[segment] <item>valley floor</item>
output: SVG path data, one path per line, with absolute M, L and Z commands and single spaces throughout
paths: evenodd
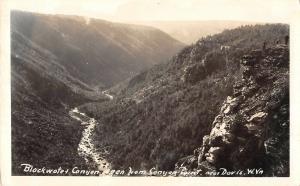
M 87 164 L 88 165 L 92 165 L 92 166 L 96 165 L 97 169 L 102 172 L 102 175 L 105 175 L 110 169 L 110 165 L 108 161 L 103 156 L 108 155 L 108 151 L 106 149 L 102 149 L 101 153 L 98 149 L 95 148 L 93 143 L 92 140 L 92 136 L 95 129 L 95 124 L 96 126 L 97 122 L 94 118 L 87 117 L 86 114 L 81 112 L 75 107 L 75 108 L 70 111 L 69 114 L 71 117 L 81 122 L 81 124 L 87 127 L 83 130 L 82 135 L 80 142 L 78 146 L 78 152 L 80 157 L 84 158 L 84 159 Z

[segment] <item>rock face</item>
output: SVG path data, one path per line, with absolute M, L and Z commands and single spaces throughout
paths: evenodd
M 241 66 L 243 78 L 235 83 L 234 87 L 233 96 L 228 96 L 221 108 L 219 113 L 215 118 L 212 124 L 212 129 L 209 134 L 203 137 L 203 141 L 201 147 L 195 151 L 194 156 L 189 158 L 189 160 L 197 156 L 197 162 L 195 159 L 192 163 L 198 163 L 195 169 L 210 170 L 216 170 L 219 168 L 225 168 L 229 170 L 241 170 L 249 168 L 262 168 L 264 171 L 263 176 L 289 176 L 289 81 L 289 50 L 287 45 L 277 45 L 264 51 L 256 50 L 251 51 L 249 55 L 243 55 L 241 62 Z M 184 162 L 176 165 L 176 169 L 180 169 L 180 165 L 192 169 L 189 163 Z
M 207 76 L 220 69 L 224 69 L 224 67 L 226 63 L 225 59 L 222 53 L 220 52 L 212 51 L 214 52 L 209 52 L 205 54 L 203 58 L 199 61 L 202 61 L 198 63 L 192 63 L 186 66 L 184 69 L 183 77 L 181 78 L 185 83 L 189 83 L 194 84 L 206 78 Z M 202 57 L 197 56 L 198 51 L 194 49 L 194 50 L 191 51 L 191 60 L 200 60 L 198 59 Z

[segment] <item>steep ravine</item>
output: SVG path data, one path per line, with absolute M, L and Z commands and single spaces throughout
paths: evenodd
M 79 109 L 99 121 L 100 125 L 96 125 L 94 140 L 95 145 L 108 144 L 111 148 L 109 160 L 114 169 L 125 169 L 129 167 L 136 169 L 149 169 L 156 167 L 161 170 L 174 170 L 174 166 L 178 160 L 189 155 L 202 144 L 202 138 L 210 133 L 214 119 L 218 114 L 224 101 L 229 95 L 233 99 L 237 96 L 233 95 L 234 88 L 241 91 L 255 91 L 255 95 L 245 95 L 242 106 L 251 109 L 244 118 L 248 119 L 260 111 L 259 107 L 264 108 L 264 104 L 271 102 L 268 98 L 273 99 L 288 86 L 288 68 L 273 63 L 280 61 L 280 53 L 288 54 L 287 47 L 274 46 L 276 41 L 284 42 L 284 37 L 288 35 L 289 25 L 275 24 L 269 25 L 244 26 L 237 29 L 229 30 L 219 34 L 201 39 L 195 44 L 187 47 L 175 56 L 167 63 L 156 66 L 134 77 L 123 85 L 109 89 L 115 96 L 114 101 L 102 103 L 90 103 L 82 105 Z M 252 69 L 239 63 L 244 55 L 249 54 L 254 49 L 261 49 L 264 41 L 268 41 L 267 49 L 263 55 L 257 57 L 258 61 Z M 255 82 L 249 78 L 243 78 L 250 81 L 241 82 L 243 71 L 255 77 Z M 287 56 L 282 56 L 285 64 L 289 63 Z M 237 82 L 246 83 L 241 86 L 233 87 Z M 195 157 L 197 167 L 198 150 Z M 259 108 L 252 109 L 257 103 Z M 276 130 L 270 129 L 269 135 Z M 278 140 L 269 140 L 270 144 Z M 279 54 L 273 54 L 276 50 Z M 283 151 L 283 155 L 289 155 Z M 274 163 L 265 163 L 271 165 Z M 286 164 L 282 166 L 287 168 Z
M 81 139 L 77 149 L 78 151 L 79 156 L 83 158 L 88 166 L 92 167 L 96 167 L 100 172 L 101 170 L 101 175 L 106 175 L 109 171 L 111 167 L 110 163 L 104 158 L 109 154 L 109 152 L 106 148 L 100 149 L 96 149 L 93 143 L 92 138 L 97 122 L 95 119 L 88 116 L 84 113 L 79 111 L 77 107 L 74 108 L 69 111 L 70 118 L 71 117 L 81 122 L 81 125 L 87 127 L 83 130 Z M 101 92 L 111 100 L 113 99 L 113 96 L 107 93 L 107 91 L 105 91 Z
M 104 157 L 109 153 L 105 148 L 100 151 L 100 150 L 95 148 L 93 143 L 92 141 L 92 137 L 97 121 L 93 118 L 88 117 L 86 114 L 81 112 L 75 107 L 74 109 L 70 110 L 69 115 L 73 118 L 81 122 L 82 126 L 83 125 L 87 127 L 83 130 L 82 135 L 80 142 L 78 146 L 78 152 L 79 156 L 83 158 L 88 166 L 95 167 L 100 171 L 102 172 L 102 175 L 105 175 L 110 168 L 110 164 L 109 163 Z

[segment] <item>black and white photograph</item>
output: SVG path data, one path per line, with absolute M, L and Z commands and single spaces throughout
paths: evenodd
M 290 22 L 279 15 L 292 11 L 286 8 L 287 2 L 276 0 L 278 7 L 270 12 L 250 1 L 218 0 L 219 5 L 206 0 L 173 1 L 169 0 L 122 0 L 52 1 L 45 1 L 49 6 L 29 0 L 28 3 L 15 1 L 14 6 L 9 12 L 10 72 L 11 166 L 11 176 L 136 177 L 291 177 L 290 151 L 290 46 L 292 42 Z M 226 7 L 232 14 L 219 15 Z M 248 9 L 235 11 L 237 7 L 248 7 Z M 272 19 L 277 12 L 277 19 Z

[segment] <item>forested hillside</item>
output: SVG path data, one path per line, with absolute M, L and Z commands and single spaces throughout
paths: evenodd
M 78 16 L 56 15 L 50 15 L 16 11 L 11 11 L 11 30 L 18 32 L 41 47 L 47 50 L 60 59 L 60 65 L 64 66 L 70 74 L 85 83 L 94 86 L 101 88 L 107 88 L 127 78 L 131 77 L 137 73 L 154 65 L 164 62 L 180 50 L 184 45 L 167 34 L 157 29 L 151 27 L 110 22 L 102 20 L 82 17 Z
M 79 108 L 100 121 L 94 136 L 94 140 L 98 147 L 110 146 L 110 160 L 114 168 L 125 168 L 129 166 L 136 168 L 147 168 L 156 167 L 162 170 L 173 170 L 178 159 L 192 153 L 202 142 L 203 136 L 209 133 L 212 128 L 211 124 L 225 99 L 234 93 L 234 84 L 241 79 L 243 70 L 240 61 L 244 55 L 249 54 L 252 50 L 272 47 L 279 43 L 284 43 L 285 36 L 289 35 L 289 26 L 281 24 L 269 24 L 265 25 L 244 26 L 231 30 L 227 30 L 219 34 L 202 38 L 192 45 L 185 48 L 165 64 L 161 64 L 141 73 L 125 83 L 112 88 L 110 93 L 115 95 L 115 100 L 99 104 L 85 104 Z
M 82 133 L 85 127 L 70 115 L 70 111 L 77 106 L 89 102 L 95 102 L 100 103 L 111 98 L 101 91 L 131 76 L 140 71 L 165 61 L 183 47 L 184 45 L 163 32 L 154 28 L 143 26 L 114 23 L 106 21 L 75 16 L 55 15 L 48 15 L 17 11 L 11 11 L 11 67 L 12 139 L 12 171 L 14 175 L 24 175 L 21 165 L 22 163 L 31 164 L 38 167 L 58 168 L 60 166 L 66 169 L 76 166 L 86 168 L 86 163 L 78 153 L 78 145 L 82 137 Z

